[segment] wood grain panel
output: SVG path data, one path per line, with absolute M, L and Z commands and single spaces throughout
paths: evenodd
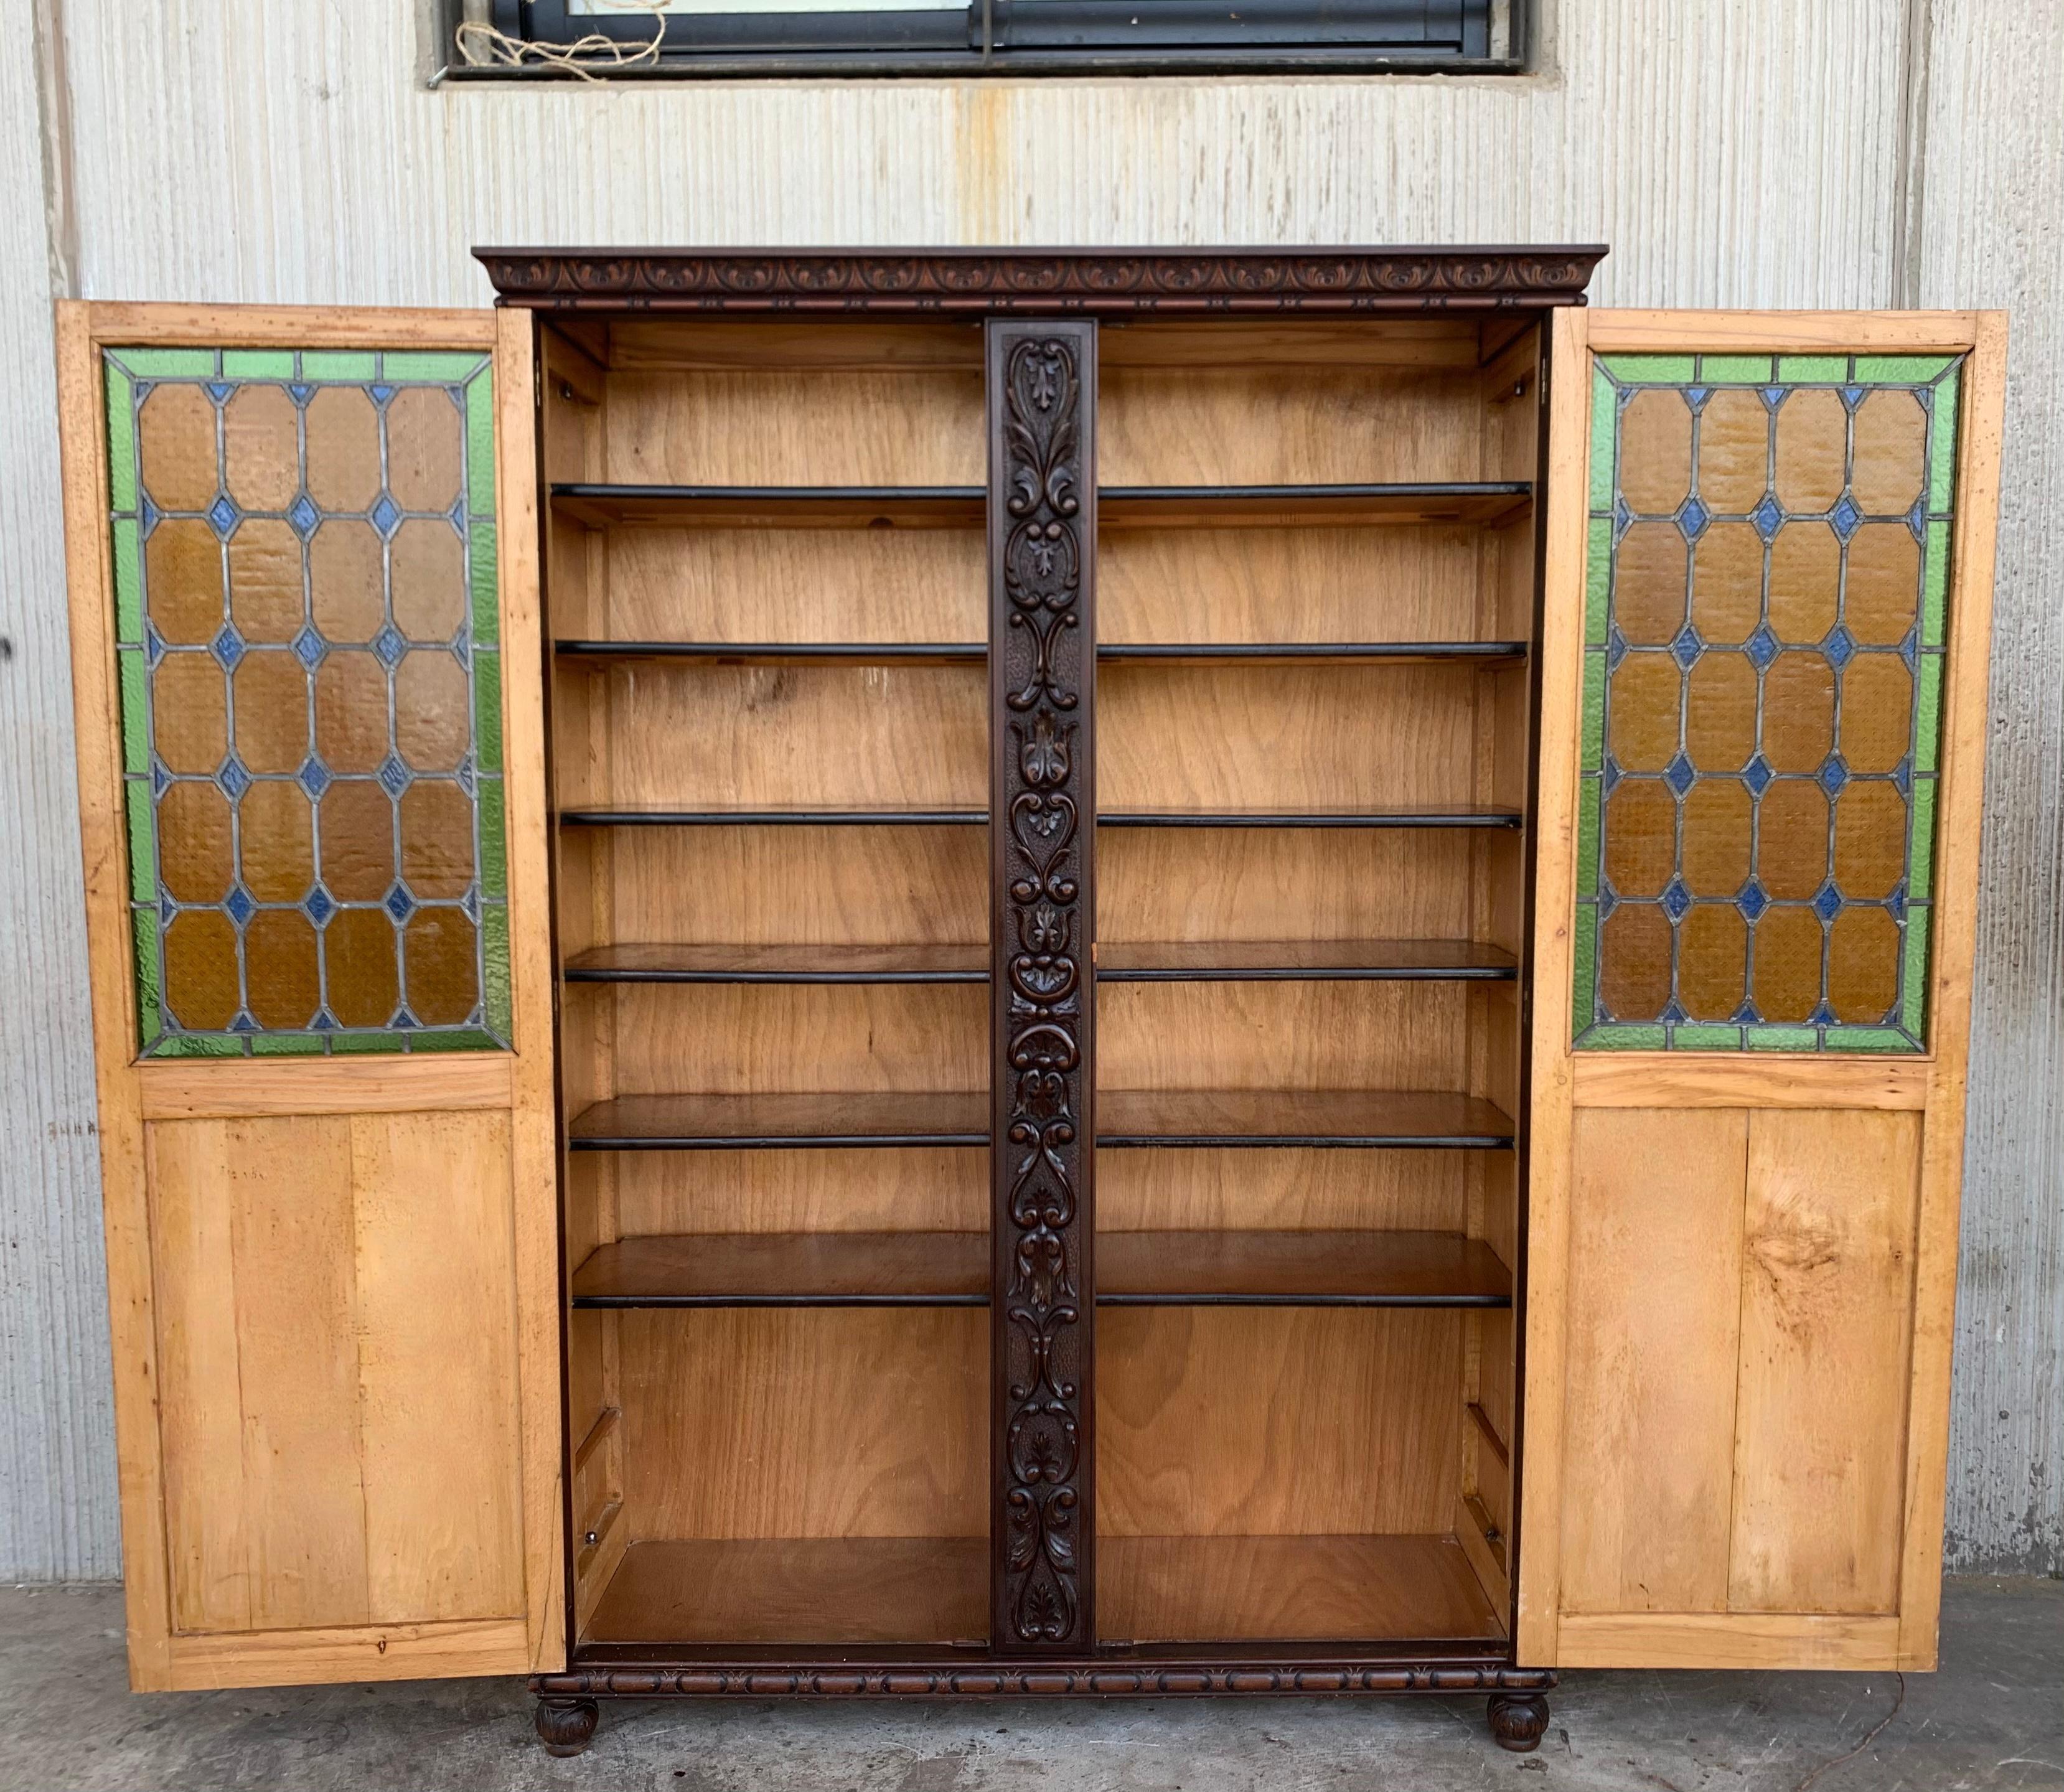
M 1750 1114 L 1728 1605 L 1741 1611 L 1889 1613 L 1898 1610 L 1921 1117 L 1912 1113 L 1760 1112 Z
M 1929 1066 L 1921 1059 L 1816 1057 L 1804 1075 L 1797 1061 L 1780 1061 L 1773 1055 L 1728 1055 L 1676 1053 L 1596 1053 L 1574 1055 L 1572 1065 L 1576 1104 L 1584 1107 L 1689 1108 L 1920 1109 L 1926 1103 Z
M 1562 1665 L 1573 1667 L 1716 1668 L 1766 1672 L 1780 1662 L 1788 1668 L 1880 1672 L 1895 1655 L 1900 1629 L 1897 1619 L 1840 1615 L 1643 1613 L 1566 1615 L 1561 1625 Z
M 1562 1451 L 1567 1498 L 1560 1512 L 1562 1608 L 1567 1612 L 1719 1611 L 1727 1603 L 1729 1529 L 1748 1124 L 1742 1113 L 1580 1109 L 1575 1116 L 1567 1271 L 1570 1324 Z
M 1455 1312 L 1187 1309 L 1109 1310 L 1099 1315 L 1098 1408 L 1099 1536 L 1288 1535 L 1445 1531 L 1459 1478 L 1461 1316 Z
M 380 1112 L 433 1112 L 508 1107 L 511 1097 L 513 1060 L 506 1053 L 441 1054 L 367 1060 L 308 1057 L 288 1061 L 159 1061 L 137 1065 L 135 1073 L 145 1120 Z
M 1175 1148 L 1148 1150 L 1115 1150 L 1100 1153 L 1096 1167 L 1099 1231 L 1225 1228 L 1461 1230 L 1466 1221 L 1466 1154 L 1453 1151 L 1281 1148 L 1263 1150 Z
M 729 1232 L 832 1232 L 906 1230 L 966 1230 L 982 1229 L 988 1217 L 986 1156 L 980 1149 L 815 1150 L 631 1153 L 617 1157 L 619 1236 Z M 1164 1154 L 1114 1154 L 1112 1158 L 1158 1156 Z
M 620 1321 L 626 1460 L 626 1514 L 631 1538 L 987 1536 L 988 1315 L 972 1309 L 875 1312 L 752 1311 L 626 1313 Z

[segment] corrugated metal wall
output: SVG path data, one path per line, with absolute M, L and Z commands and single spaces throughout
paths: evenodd
M 361 11 L 239 0 L 0 0 L 0 152 L 9 171 L 0 264 L 0 1107 L 6 1444 L 0 1457 L 0 1573 L 25 1577 L 110 1576 L 118 1565 L 73 799 L 46 299 L 54 289 L 107 298 L 469 304 L 488 296 L 466 251 L 473 242 L 1155 244 L 1609 240 L 1598 302 L 1695 306 L 2005 305 L 2016 314 L 1985 921 L 1982 924 L 1950 1512 L 1957 1565 L 2064 1569 L 2058 1473 L 2064 1278 L 2056 1106 L 2064 1044 L 2058 787 L 2064 762 L 2064 529 L 2049 493 L 2064 443 L 2057 381 L 2064 317 L 2064 154 L 2056 89 L 2064 73 L 2064 7 L 2042 0 L 1756 0 L 1683 8 L 1619 0 L 1550 6 L 1542 72 L 1526 79 L 425 89 L 429 5 Z M 48 218 L 26 172 L 42 165 Z

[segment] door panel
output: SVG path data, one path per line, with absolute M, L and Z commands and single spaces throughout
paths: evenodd
M 1538 847 L 1518 1655 L 1530 1665 L 1932 1666 L 1939 1590 L 1941 1507 L 2003 340 L 1995 316 L 1590 312 L 1556 320 Z
M 59 328 L 74 648 L 133 1683 L 140 1688 L 533 1670 L 562 1661 L 555 1217 L 530 320 L 516 316 L 66 305 Z

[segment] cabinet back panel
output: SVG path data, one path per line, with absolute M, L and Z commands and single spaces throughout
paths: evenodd
M 986 689 L 979 667 L 672 666 L 646 662 L 623 664 L 592 675 L 607 683 L 610 705 L 609 800 L 620 805 L 824 804 L 828 806 L 985 806 L 987 800 Z
M 946 368 L 980 372 L 984 334 L 980 320 L 949 323 L 805 320 L 775 321 L 633 317 L 608 321 L 607 362 L 611 370 L 627 372 L 794 369 L 897 371 Z
M 986 830 L 971 826 L 716 826 L 614 830 L 614 938 L 619 941 L 819 944 L 980 944 L 987 940 Z
M 1098 1086 L 1108 1089 L 1462 1089 L 1469 1075 L 1466 998 L 1463 985 L 1413 981 L 1269 981 L 1107 983 L 1098 990 Z
M 737 371 L 611 376 L 606 425 L 609 479 L 631 483 L 802 485 L 982 485 L 986 478 L 983 381 L 980 370 L 933 369 L 901 372 Z
M 1462 1231 L 1466 1223 L 1466 1153 L 1328 1148 L 1172 1149 L 1103 1150 L 1096 1165 L 1097 1223 L 1099 1232 L 1164 1230 L 1256 1229 L 1312 1230 L 1355 1229 Z
M 675 530 L 623 528 L 610 534 L 608 632 L 617 639 L 768 642 L 982 642 L 987 634 L 985 543 L 980 530 L 945 529 Z
M 1099 675 L 1099 808 L 1366 806 L 1469 802 L 1471 796 L 1478 673 L 1457 666 L 1108 666 Z
M 1448 1311 L 1174 1308 L 1106 1310 L 1099 1315 L 1097 1376 L 1098 1524 L 1105 1536 L 1327 1535 L 1445 1532 L 1451 1527 L 1460 1470 L 1461 1315 Z
M 988 1532 L 988 1315 L 978 1310 L 760 1310 L 624 1313 L 621 1335 L 621 1371 L 626 1440 L 626 1517 L 633 1540 L 687 1537 L 976 1536 Z
M 1469 529 L 1429 526 L 1407 528 L 1111 529 L 1098 537 L 1099 638 L 1106 642 L 1370 642 L 1475 638 L 1482 535 Z
M 566 1006 L 578 1000 L 614 1004 L 616 1015 L 615 1095 L 688 1092 L 735 1093 L 791 1091 L 963 1090 L 984 1088 L 988 1069 L 986 990 L 970 985 L 584 985 L 569 988 Z
M 1104 369 L 1182 368 L 1215 370 L 1237 364 L 1271 368 L 1363 368 L 1473 370 L 1481 360 L 1485 331 L 1495 326 L 1454 316 L 1401 316 L 1376 319 L 1327 320 L 1302 316 L 1288 320 L 1107 321 L 1099 332 L 1099 357 Z
M 1470 911 L 1470 842 L 1459 833 L 1409 830 L 1179 829 L 1103 829 L 1098 836 L 1098 933 L 1101 940 L 1134 941 L 1298 940 L 1465 937 Z
M 624 1237 L 699 1233 L 986 1230 L 990 1223 L 986 1152 L 978 1149 L 930 1148 L 623 1153 L 618 1174 L 619 1229 Z

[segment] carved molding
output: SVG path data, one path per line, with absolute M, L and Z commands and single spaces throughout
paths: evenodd
M 1090 1126 L 1090 831 L 1093 823 L 1090 675 L 1092 654 L 1088 390 L 1094 376 L 1093 324 L 992 324 L 990 327 L 993 838 L 994 1221 L 996 1262 L 991 1301 L 996 1395 L 994 1641 L 1002 1648 L 1084 1649 L 1093 1637 L 1087 1601 L 1090 1519 L 1087 1436 L 1091 1393 Z
M 1264 1657 L 1201 1662 L 1167 1661 L 1133 1666 L 1085 1659 L 1024 1664 L 945 1665 L 936 1661 L 726 1661 L 587 1667 L 531 1678 L 532 1693 L 550 1697 L 788 1697 L 1213 1696 L 1340 1695 L 1546 1690 L 1558 1683 L 1554 1670 L 1514 1668 L 1495 1661 L 1413 1661 Z
M 934 252 L 901 256 L 835 251 L 703 252 L 480 248 L 474 250 L 504 304 L 558 309 L 628 309 L 751 314 L 850 311 L 889 314 L 1238 315 L 1287 311 L 1328 312 L 1536 306 L 1582 302 L 1585 285 L 1606 249 L 1595 246 L 1310 249 L 1293 252 L 1228 249 L 1185 255 L 1135 250 Z

